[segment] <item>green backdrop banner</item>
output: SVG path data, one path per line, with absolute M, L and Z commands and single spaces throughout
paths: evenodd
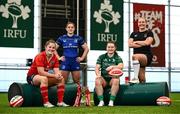
M 117 50 L 119 51 L 123 51 L 123 0 L 91 0 L 91 35 L 90 46 L 91 50 L 105 50 L 106 48 L 106 43 L 109 41 L 115 41 L 117 45 Z
M 0 5 L 0 24 L 1 22 L 0 29 L 0 47 L 18 47 L 29 48 L 33 48 L 34 46 L 34 6 L 34 0 L 1 0 Z

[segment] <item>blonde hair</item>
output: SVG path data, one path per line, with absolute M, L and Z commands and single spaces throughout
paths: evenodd
M 46 41 L 45 46 L 46 48 L 48 44 L 49 46 L 50 43 L 54 43 L 56 47 L 56 43 L 53 39 L 49 39 L 51 40 Z

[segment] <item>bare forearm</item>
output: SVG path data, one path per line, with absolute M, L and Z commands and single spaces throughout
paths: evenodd
M 118 65 L 113 65 L 108 67 L 106 70 L 109 71 L 114 68 L 117 68 L 122 70 L 123 68 L 123 63 L 119 63 Z
M 95 67 L 95 72 L 96 76 L 101 76 L 101 74 L 100 70 L 98 66 Z
M 42 71 L 38 73 L 40 74 L 39 75 L 48 77 L 53 78 L 55 77 L 55 75 L 47 72 L 46 71 Z
M 135 41 L 134 43 L 141 46 L 146 46 L 148 44 L 144 41 Z
M 135 44 L 135 40 L 134 42 L 132 38 L 131 37 L 128 41 L 128 44 L 129 48 L 138 48 L 142 46 L 140 45 L 136 43 Z
M 54 68 L 53 71 L 54 69 L 54 74 L 59 74 L 60 72 L 59 68 Z
M 143 47 L 135 42 L 131 42 L 129 45 L 130 48 L 136 48 Z
M 148 37 L 146 40 L 142 41 L 136 41 L 133 43 L 143 46 L 148 46 L 152 44 L 153 40 L 153 38 L 152 37 Z
M 59 61 L 60 57 L 57 51 L 54 52 L 54 53 L 58 59 Z
M 85 59 L 89 51 L 89 48 L 87 46 L 84 50 L 84 51 L 81 57 L 83 60 Z

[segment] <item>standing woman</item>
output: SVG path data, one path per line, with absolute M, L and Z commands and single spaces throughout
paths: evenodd
M 116 51 L 116 47 L 115 42 L 110 41 L 110 42 L 107 43 L 106 48 L 106 53 L 99 56 L 96 63 L 95 70 L 96 77 L 95 82 L 95 90 L 97 94 L 98 98 L 100 102 L 99 102 L 98 106 L 104 106 L 104 101 L 103 92 L 105 87 L 107 86 L 111 86 L 110 100 L 108 106 L 114 106 L 114 101 L 116 97 L 116 95 L 119 89 L 120 80 L 119 77 L 113 77 L 109 76 L 108 72 L 114 68 L 117 68 L 121 70 L 123 69 L 123 62 L 121 58 L 117 53 Z
M 153 42 L 154 37 L 152 31 L 148 30 L 147 27 L 147 23 L 145 19 L 141 17 L 141 18 L 138 19 L 138 31 L 136 32 L 132 32 L 128 41 L 128 43 L 129 47 L 134 49 L 133 52 L 132 61 L 133 59 L 134 74 L 134 78 L 129 82 L 136 83 L 144 83 L 146 82 L 145 73 L 145 67 L 151 64 L 153 55 L 151 49 L 151 45 Z
M 86 57 L 89 51 L 89 49 L 86 42 L 84 41 L 82 37 L 79 36 L 74 34 L 75 30 L 75 24 L 73 22 L 69 22 L 66 24 L 66 28 L 67 34 L 64 35 L 59 37 L 56 42 L 57 44 L 57 49 L 60 45 L 63 49 L 63 55 L 60 57 L 57 53 L 57 56 L 61 62 L 60 69 L 65 80 L 66 83 L 69 75 L 71 72 L 73 80 L 78 86 L 78 90 L 77 94 L 80 94 L 80 62 L 83 61 Z M 79 47 L 82 47 L 84 51 L 81 57 L 79 57 Z M 74 106 L 78 106 L 79 105 L 75 102 Z
M 40 86 L 40 91 L 42 96 L 44 107 L 55 107 L 49 102 L 48 95 L 48 87 L 52 86 L 57 85 L 57 91 L 58 101 L 57 106 L 69 106 L 63 102 L 64 92 L 64 79 L 59 69 L 59 62 L 55 54 L 54 53 L 56 49 L 56 43 L 54 40 L 50 40 L 46 42 L 45 47 L 45 51 L 42 52 L 37 55 L 36 56 L 27 74 L 27 82 L 32 85 L 35 86 Z M 49 70 L 53 70 L 54 73 L 53 74 L 48 72 Z

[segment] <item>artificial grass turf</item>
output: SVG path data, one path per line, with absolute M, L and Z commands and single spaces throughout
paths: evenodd
M 180 104 L 180 93 L 170 93 L 170 97 L 172 101 L 172 104 L 169 106 L 121 106 L 107 107 L 109 106 L 98 107 L 93 105 L 89 107 L 84 106 L 76 107 L 57 107 L 53 108 L 35 107 L 25 107 L 13 108 L 9 106 L 8 102 L 7 93 L 0 93 L 0 114 L 180 114 L 180 108 L 179 110 Z

